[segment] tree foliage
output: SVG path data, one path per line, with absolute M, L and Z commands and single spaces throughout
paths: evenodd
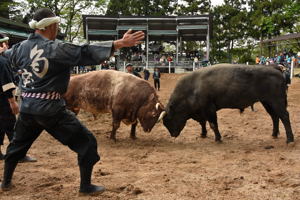
M 3 0 L 9 2 L 4 5 L 4 3 L 0 3 L 0 9 L 6 6 L 9 11 L 9 16 L 6 15 L 5 17 L 18 21 L 25 23 L 28 23 L 33 17 L 35 10 L 42 8 L 48 8 L 52 10 L 56 15 L 61 17 L 61 21 L 60 26 L 61 32 L 66 36 L 65 39 L 71 42 L 76 38 L 83 35 L 82 33 L 82 14 L 103 14 L 106 0 L 26 0 L 21 2 L 20 0 Z M 15 7 L 18 7 L 18 14 L 16 11 L 15 13 L 11 12 Z
M 213 36 L 211 42 L 212 50 L 211 57 L 213 60 L 230 62 L 233 60 L 250 60 L 252 51 L 257 52 L 256 48 L 259 41 L 283 34 L 300 32 L 300 0 L 224 0 L 224 4 L 213 7 L 211 5 L 211 0 L 130 0 L 23 0 L 1 0 L 0 5 L 0 16 L 27 23 L 32 19 L 32 15 L 37 8 L 46 7 L 52 9 L 56 14 L 62 18 L 61 27 L 61 31 L 67 36 L 66 39 L 72 41 L 82 35 L 82 14 L 103 14 L 116 16 L 120 15 L 125 16 L 156 16 L 179 15 L 196 15 L 210 13 L 213 17 Z M 184 49 L 188 51 L 203 47 L 205 44 L 194 42 L 184 43 Z M 291 48 L 300 49 L 300 39 Z M 271 51 L 271 47 L 269 47 L 269 52 Z
M 13 16 L 19 14 L 20 10 L 17 8 L 19 5 L 19 3 L 12 0 L 1 0 L 0 3 L 0 17 L 9 18 L 11 17 L 9 16 Z
M 108 4 L 106 15 L 108 15 L 113 16 L 111 15 L 118 16 L 120 15 L 125 16 L 160 16 L 173 15 L 177 7 L 177 0 L 142 0 L 144 1 L 136 0 L 110 0 Z
M 181 15 L 197 15 L 202 14 L 209 13 L 209 12 L 211 8 L 211 1 L 209 0 L 184 0 L 186 1 L 182 1 L 182 2 L 179 6 L 178 14 Z
M 258 44 L 256 41 L 267 39 L 286 33 L 299 32 L 299 13 L 300 9 L 299 0 L 240 0 L 224 0 L 225 3 L 214 8 L 211 11 L 214 17 L 213 28 L 214 28 L 212 46 L 213 44 L 212 55 L 215 60 L 231 62 L 233 58 L 238 58 L 238 61 L 243 59 L 237 54 L 244 51 L 244 55 L 252 53 L 248 49 L 254 50 L 254 46 Z M 268 48 L 269 55 L 271 51 L 271 45 Z

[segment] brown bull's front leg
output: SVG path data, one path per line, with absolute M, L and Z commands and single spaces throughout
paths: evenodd
M 135 122 L 135 123 L 131 125 L 131 127 L 130 138 L 134 140 L 137 139 L 136 134 L 136 127 L 138 123 L 139 122 Z
M 116 132 L 117 130 L 120 126 L 120 121 L 119 120 L 115 120 L 114 118 L 112 126 L 112 131 L 110 137 L 110 139 L 114 140 L 116 143 Z

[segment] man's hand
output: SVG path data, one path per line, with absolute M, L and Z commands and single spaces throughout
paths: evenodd
M 123 38 L 119 40 L 114 41 L 114 49 L 116 50 L 125 47 L 131 47 L 142 43 L 144 38 L 144 32 L 140 31 L 134 33 L 133 34 L 131 29 L 129 29 L 123 36 Z
M 7 50 L 8 48 L 5 42 L 1 43 L 3 44 L 2 48 L 0 45 L 0 54 Z
M 15 115 L 19 113 L 19 107 L 14 98 L 15 97 L 11 98 L 8 99 L 10 106 L 11 109 L 13 114 Z

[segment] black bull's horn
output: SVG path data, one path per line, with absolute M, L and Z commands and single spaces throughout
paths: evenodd
M 157 121 L 158 124 L 167 113 L 166 112 L 166 111 L 162 111 Z M 161 103 L 157 103 L 155 107 L 156 107 L 156 110 L 159 110 L 160 104 Z
M 165 112 L 167 111 L 162 111 L 157 121 L 157 123 L 159 123 L 167 113 Z

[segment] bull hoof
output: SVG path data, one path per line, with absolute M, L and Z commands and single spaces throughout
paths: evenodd
M 111 140 L 116 143 L 117 141 L 117 139 L 113 137 L 110 137 L 110 141 Z
M 0 187 L 3 192 L 10 191 L 13 187 L 14 189 L 14 187 L 11 182 L 9 183 L 2 183 L 4 182 L 0 183 Z
M 136 136 L 132 136 L 130 137 L 132 140 L 136 140 L 138 138 Z
M 207 138 L 207 135 L 205 134 L 201 134 L 201 136 L 199 137 L 203 138 Z
M 273 140 L 274 139 L 278 139 L 278 135 L 272 135 Z
M 287 142 L 287 146 L 291 148 L 295 147 L 295 142 Z
M 279 132 L 276 132 L 272 134 L 272 137 L 275 139 L 277 139 L 280 134 Z
M 294 137 L 293 136 L 291 137 L 287 137 L 287 141 L 286 142 L 287 144 L 292 143 L 294 143 Z
M 217 140 L 215 140 L 216 143 L 221 144 L 224 142 L 220 139 Z

